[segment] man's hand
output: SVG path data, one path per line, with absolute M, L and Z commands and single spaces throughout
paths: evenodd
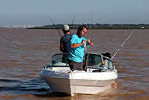
M 91 45 L 93 45 L 93 42 L 88 39 L 87 38 L 87 43 Z
M 86 43 L 84 39 L 82 41 L 82 45 Z

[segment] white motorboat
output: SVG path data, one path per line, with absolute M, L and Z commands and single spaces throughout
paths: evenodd
M 84 70 L 77 70 L 71 71 L 67 62 L 66 57 L 68 55 L 60 53 L 58 54 L 53 55 L 48 66 L 45 66 L 40 73 L 40 75 L 48 84 L 52 90 L 52 92 L 60 93 L 64 93 L 64 94 L 73 96 L 78 93 L 81 94 L 96 94 L 100 92 L 103 92 L 111 88 L 114 81 L 114 80 L 118 78 L 117 69 L 116 71 L 115 66 L 113 66 L 111 59 L 108 58 L 102 55 L 93 53 L 87 53 L 85 57 L 84 66 L 85 64 Z

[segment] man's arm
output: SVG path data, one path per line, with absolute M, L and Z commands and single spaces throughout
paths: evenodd
M 60 41 L 60 51 L 64 53 L 65 51 L 64 47 L 63 38 L 61 38 Z
M 64 49 L 63 44 L 60 44 L 60 51 L 64 53 Z
M 85 44 L 85 39 L 84 41 L 83 39 L 81 43 L 75 43 L 70 45 L 71 48 L 76 48 L 84 44 Z

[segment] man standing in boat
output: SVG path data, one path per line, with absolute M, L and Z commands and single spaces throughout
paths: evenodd
M 68 53 L 68 50 L 69 42 L 71 38 L 71 36 L 74 34 L 71 34 L 70 30 L 68 25 L 64 24 L 66 25 L 63 25 L 62 30 L 64 34 L 65 35 L 61 37 L 60 42 L 60 51 L 64 53 Z
M 87 27 L 85 25 L 81 25 L 78 29 L 76 34 L 72 35 L 72 36 L 69 43 L 70 43 L 69 46 L 69 52 L 67 57 L 69 65 L 71 70 L 83 70 L 83 59 L 85 52 L 86 44 L 93 45 L 93 42 L 88 39 L 87 39 L 84 37 L 83 37 L 87 32 Z

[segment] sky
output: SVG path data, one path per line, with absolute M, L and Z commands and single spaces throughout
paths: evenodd
M 148 14 L 149 6 L 149 0 L 0 0 L 0 25 L 47 25 L 52 24 L 52 23 L 49 18 L 52 18 L 55 24 L 68 24 L 75 23 L 73 24 L 88 23 L 111 24 L 149 24 L 149 12 Z M 74 18 L 74 23 L 73 21 Z

